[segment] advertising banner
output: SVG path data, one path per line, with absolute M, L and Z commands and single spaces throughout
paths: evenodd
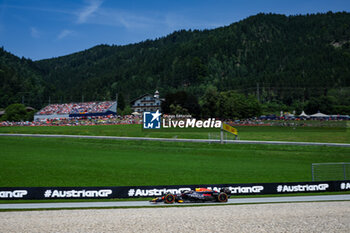
M 153 197 L 161 196 L 169 192 L 177 195 L 183 191 L 199 188 L 206 188 L 218 191 L 222 188 L 228 188 L 231 192 L 232 196 L 247 195 L 281 194 L 302 193 L 332 192 L 345 191 L 350 191 L 350 180 L 344 181 L 305 182 L 279 183 L 264 183 L 242 184 L 224 184 L 180 185 L 158 186 L 126 186 L 104 187 L 7 187 L 0 187 L 0 200 L 16 200 L 20 199 L 33 200 L 66 199 L 102 199 L 125 198 Z
M 238 135 L 238 133 L 237 129 L 227 124 L 223 123 L 222 128 L 223 126 L 223 130 L 224 130 L 231 133 L 235 135 Z

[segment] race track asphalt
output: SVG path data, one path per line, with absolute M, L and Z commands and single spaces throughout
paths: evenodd
M 75 202 L 53 203 L 27 203 L 5 204 L 0 204 L 0 209 L 3 210 L 28 209 L 54 209 L 87 208 L 107 208 L 140 207 L 173 206 L 200 205 L 214 205 L 241 204 L 264 203 L 277 203 L 306 202 L 329 201 L 350 201 L 350 194 L 346 195 L 329 195 L 307 196 L 299 196 L 277 197 L 248 198 L 230 198 L 227 203 L 194 203 L 168 204 L 160 203 L 154 204 L 147 201 L 137 201 L 99 202 Z

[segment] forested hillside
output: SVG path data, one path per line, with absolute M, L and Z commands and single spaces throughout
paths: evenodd
M 4 48 L 0 48 L 0 108 L 3 108 L 11 104 L 16 103 L 22 103 L 22 101 L 26 102 L 30 101 L 29 105 L 40 107 L 44 102 L 42 98 L 48 95 L 46 85 L 46 81 L 43 80 L 43 76 L 42 72 L 38 69 L 36 64 L 32 61 L 28 59 L 23 58 L 19 58 L 5 51 Z
M 219 92 L 231 90 L 236 90 L 241 93 L 255 95 L 267 110 L 273 111 L 275 106 L 291 106 L 299 110 L 320 100 L 335 106 L 337 111 L 349 111 L 350 101 L 350 58 L 350 13 L 329 13 L 325 14 L 290 16 L 271 14 L 259 14 L 227 26 L 211 30 L 185 30 L 177 31 L 165 37 L 125 46 L 100 45 L 81 52 L 61 57 L 33 62 L 29 60 L 17 58 L 2 50 L 0 54 L 0 77 L 2 84 L 0 95 L 0 107 L 4 107 L 10 103 L 21 102 L 22 95 L 17 92 L 31 92 L 27 96 L 28 104 L 38 106 L 48 102 L 49 97 L 52 102 L 80 101 L 84 95 L 84 100 L 101 100 L 114 98 L 116 93 L 122 93 L 129 100 L 145 93 L 158 89 L 163 97 L 168 92 L 184 91 L 202 100 L 209 90 L 217 89 Z

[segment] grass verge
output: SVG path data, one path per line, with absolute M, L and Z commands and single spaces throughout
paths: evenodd
M 319 146 L 254 145 L 208 144 L 161 142 L 125 141 L 82 139 L 0 137 L 0 187 L 39 187 L 70 186 L 74 187 L 93 186 L 123 186 L 158 185 L 202 184 L 243 183 L 295 182 L 311 181 L 311 163 L 334 162 L 350 162 L 350 148 L 339 148 Z
M 0 127 L 0 133 L 11 133 L 34 134 L 55 134 L 78 135 L 111 136 L 144 137 L 169 138 L 175 138 L 208 139 L 208 131 L 206 130 L 193 129 L 171 130 L 156 130 L 150 131 L 146 130 L 142 130 L 141 125 L 97 125 L 95 126 L 49 126 L 27 127 L 18 126 L 16 127 Z M 238 129 L 239 138 L 242 140 L 285 141 L 318 142 L 350 143 L 350 131 L 345 127 L 341 128 L 323 127 L 293 127 L 265 126 L 239 126 Z M 218 138 L 219 134 L 219 130 L 214 130 L 210 133 L 214 133 Z

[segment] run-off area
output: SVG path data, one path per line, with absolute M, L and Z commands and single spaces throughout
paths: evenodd
M 262 204 L 195 207 L 153 208 L 119 209 L 62 210 L 52 211 L 31 211 L 9 212 L 0 212 L 1 231 L 6 232 L 107 232 L 347 232 L 350 228 L 349 218 L 350 214 L 350 202 L 328 202 L 294 203 Z

